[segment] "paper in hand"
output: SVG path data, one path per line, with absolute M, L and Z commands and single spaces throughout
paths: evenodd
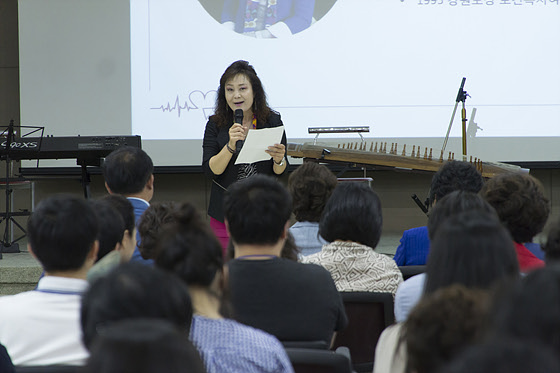
M 269 146 L 281 143 L 282 138 L 284 131 L 284 126 L 261 129 L 253 129 L 249 130 L 241 150 L 236 160 L 235 164 L 243 164 L 259 162 L 271 159 L 271 155 L 265 152 Z

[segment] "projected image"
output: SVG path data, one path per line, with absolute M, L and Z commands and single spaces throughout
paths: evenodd
M 199 0 L 202 6 L 221 24 L 227 29 L 246 36 L 261 39 L 271 39 L 291 36 L 308 28 L 322 17 L 332 6 L 336 0 L 322 0 L 317 2 L 313 0 L 226 0 L 222 2 L 217 2 L 213 0 Z

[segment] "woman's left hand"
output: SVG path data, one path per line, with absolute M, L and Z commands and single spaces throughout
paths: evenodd
M 272 146 L 268 146 L 268 150 L 264 150 L 269 154 L 270 154 L 274 162 L 277 164 L 281 163 L 285 155 L 285 146 L 282 144 L 275 144 Z

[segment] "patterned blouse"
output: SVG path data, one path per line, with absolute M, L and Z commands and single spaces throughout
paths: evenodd
M 379 292 L 389 292 L 395 294 L 398 286 L 403 280 L 402 274 L 394 260 L 387 256 L 376 252 L 370 247 L 354 242 L 346 242 L 336 241 L 324 246 L 321 252 L 311 255 L 302 258 L 302 262 L 318 264 L 324 267 L 330 272 L 338 290 L 342 292 L 356 292 L 360 291 Z

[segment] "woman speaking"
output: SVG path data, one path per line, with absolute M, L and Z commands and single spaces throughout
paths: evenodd
M 249 130 L 278 127 L 283 125 L 279 114 L 271 109 L 268 105 L 262 84 L 253 67 L 246 61 L 236 61 L 227 68 L 221 77 L 216 100 L 215 111 L 206 125 L 203 142 L 203 160 L 202 165 L 205 172 L 212 180 L 211 194 L 208 210 L 212 229 L 220 241 L 225 251 L 229 238 L 224 224 L 223 205 L 223 198 L 225 190 L 235 181 L 246 178 L 258 173 L 273 175 L 281 175 L 286 169 L 286 137 L 284 133 L 280 144 L 271 144 L 265 151 L 272 157 L 268 160 L 249 164 L 234 164 Z

